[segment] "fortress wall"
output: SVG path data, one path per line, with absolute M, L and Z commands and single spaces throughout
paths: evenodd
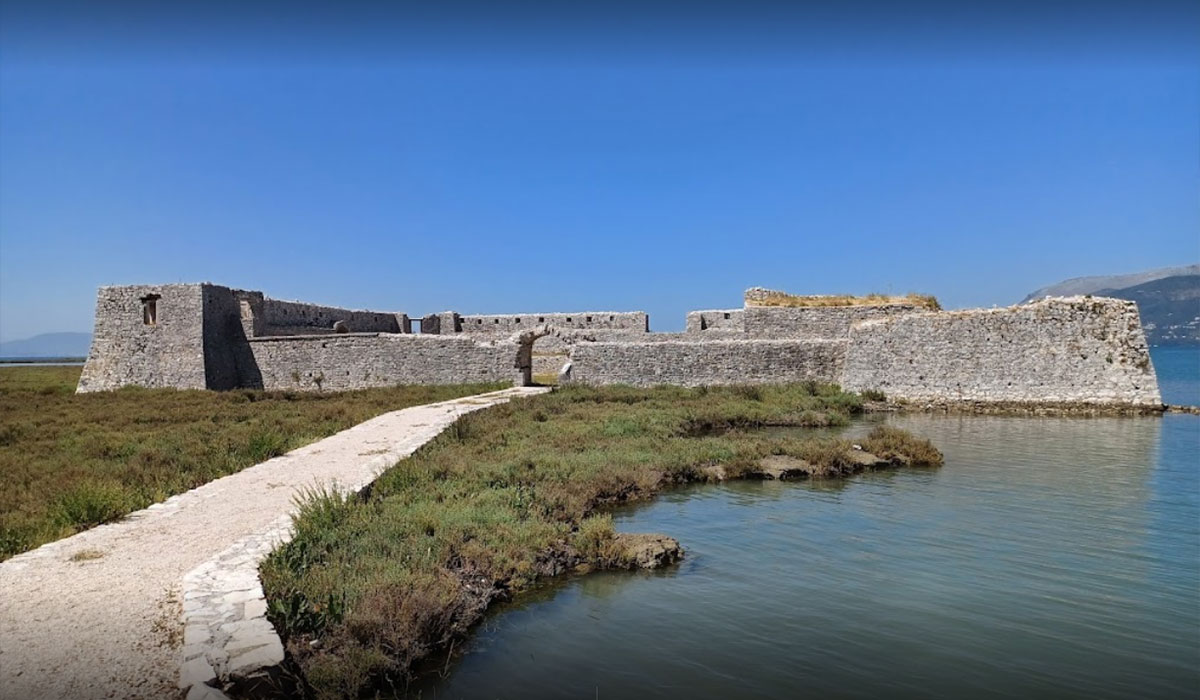
M 491 315 L 460 315 L 449 311 L 422 319 L 422 332 L 457 333 L 465 336 L 489 338 L 507 338 L 513 334 L 541 325 L 551 325 L 560 330 L 578 330 L 596 339 L 631 339 L 648 335 L 649 323 L 648 315 L 643 312 L 590 311 L 586 312 L 568 312 Z M 549 336 L 537 340 L 533 349 L 533 373 L 538 374 L 556 374 L 568 360 L 568 354 L 575 339 Z
M 548 324 L 560 329 L 595 330 L 610 330 L 645 333 L 649 331 L 649 317 L 642 312 L 587 311 L 582 312 L 475 315 L 458 315 L 454 330 L 448 329 L 445 316 L 441 313 L 442 321 L 441 334 L 457 332 L 467 334 L 498 334 L 506 337 L 535 326 Z
M 262 387 L 269 390 L 315 390 L 336 391 L 405 384 L 444 384 L 478 382 L 512 382 L 519 379 L 519 370 L 514 368 L 519 346 L 514 342 L 476 342 L 469 338 L 402 334 L 340 334 L 327 336 L 268 337 L 251 339 L 248 343 L 261 377 Z
M 203 328 L 205 285 L 195 284 L 103 286 L 98 291 L 93 339 L 78 387 L 79 392 L 110 390 L 127 385 L 206 389 L 205 350 Z M 148 317 L 144 299 L 153 301 L 153 317 Z
M 565 364 L 570 361 L 569 353 L 555 353 L 551 354 L 535 354 L 532 358 L 532 371 L 534 375 L 552 375 L 557 376 Z
M 253 359 L 246 344 L 246 325 L 241 317 L 239 293 L 222 286 L 203 284 L 202 289 L 203 311 L 203 327 L 202 331 L 206 389 L 225 390 L 246 386 L 253 387 L 258 386 L 260 381 L 254 369 Z
M 848 337 L 851 325 L 859 321 L 903 315 L 928 311 L 911 305 L 881 305 L 877 306 L 781 307 L 763 307 L 747 306 L 744 310 L 744 328 L 748 338 L 781 339 L 788 338 L 807 339 Z
M 696 333 L 704 331 L 715 331 L 745 333 L 745 318 L 743 309 L 728 309 L 726 310 L 705 310 L 688 312 L 686 316 L 686 333 Z
M 924 313 L 862 322 L 853 326 L 841 385 L 850 390 L 879 389 L 892 398 L 922 401 L 1018 402 L 1071 402 L 1157 405 L 1162 402 L 1135 303 L 1116 299 L 1075 297 L 1052 299 L 1001 309 Z
M 78 388 L 81 393 L 125 386 L 226 389 L 238 387 L 343 390 L 402 383 L 521 382 L 523 371 L 513 367 L 519 357 L 537 373 L 557 373 L 570 356 L 573 381 L 590 384 L 679 385 L 778 383 L 810 379 L 839 383 L 851 390 L 880 389 L 892 398 L 936 402 L 1099 403 L 1156 406 L 1162 402 L 1134 302 L 1082 297 L 1051 299 L 1005 309 L 931 312 L 904 305 L 848 307 L 749 307 L 743 310 L 692 312 L 685 333 L 648 333 L 645 313 L 596 312 L 465 317 L 449 312 L 422 319 L 432 334 L 370 333 L 333 334 L 333 321 L 344 320 L 357 327 L 406 328 L 404 315 L 361 312 L 265 299 L 262 294 L 207 284 L 104 286 L 98 292 L 94 337 Z M 528 341 L 538 326 L 550 326 L 551 335 Z
M 847 343 L 843 340 L 728 340 L 708 342 L 664 340 L 656 342 L 605 342 L 577 344 L 572 351 L 572 382 L 584 384 L 628 384 L 638 386 L 669 384 L 686 386 L 793 382 L 807 380 L 835 382 L 841 373 Z
M 353 310 L 265 298 L 260 296 L 260 304 L 250 304 L 259 323 L 257 336 L 270 336 L 332 333 L 333 324 L 337 321 L 343 321 L 348 325 L 350 332 L 371 332 L 400 333 L 407 332 L 406 315 L 396 313 Z

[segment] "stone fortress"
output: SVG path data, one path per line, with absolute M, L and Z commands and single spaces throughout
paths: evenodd
M 562 383 L 696 386 L 814 381 L 834 383 L 853 391 L 878 390 L 892 399 L 939 404 L 1087 404 L 1149 408 L 1161 407 L 1161 398 L 1135 303 L 1116 299 L 1083 297 L 1052 298 L 1005 308 L 945 311 L 921 297 L 840 300 L 834 297 L 798 297 L 756 288 L 747 291 L 743 308 L 690 312 L 684 333 L 651 333 L 647 313 L 604 311 L 486 315 L 445 312 L 414 319 L 402 313 L 357 311 L 270 299 L 259 293 L 204 283 L 101 287 L 98 294 L 93 342 L 78 388 L 80 392 L 109 390 L 128 385 L 190 389 L 344 390 L 387 385 L 480 382 L 532 383 L 535 374 L 557 373 Z

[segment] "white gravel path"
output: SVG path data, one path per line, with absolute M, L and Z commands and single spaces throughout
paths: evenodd
M 58 541 L 0 563 L 0 699 L 48 698 L 53 699 L 178 697 L 178 651 L 181 640 L 179 588 L 182 576 L 243 537 L 265 531 L 281 515 L 291 512 L 297 490 L 319 484 L 360 482 L 414 451 L 440 433 L 461 414 L 548 390 L 540 388 L 516 388 L 391 412 L 372 419 L 333 436 L 171 498 L 116 523 L 101 526 Z

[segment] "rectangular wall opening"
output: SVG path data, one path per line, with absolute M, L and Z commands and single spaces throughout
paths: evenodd
M 143 324 L 152 326 L 157 324 L 157 302 L 162 296 L 155 294 L 150 294 L 140 299 L 143 309 Z

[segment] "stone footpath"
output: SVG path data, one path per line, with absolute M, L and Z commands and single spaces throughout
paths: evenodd
M 276 663 L 283 651 L 267 619 L 256 565 L 275 545 L 288 539 L 296 492 L 328 484 L 344 490 L 359 490 L 400 459 L 411 454 L 465 413 L 548 390 L 541 388 L 515 388 L 387 413 L 320 441 L 158 503 L 119 522 L 94 528 L 0 563 L 0 698 L 161 698 L 181 695 L 180 687 L 193 686 L 191 696 L 205 697 L 211 689 L 203 683 Z

